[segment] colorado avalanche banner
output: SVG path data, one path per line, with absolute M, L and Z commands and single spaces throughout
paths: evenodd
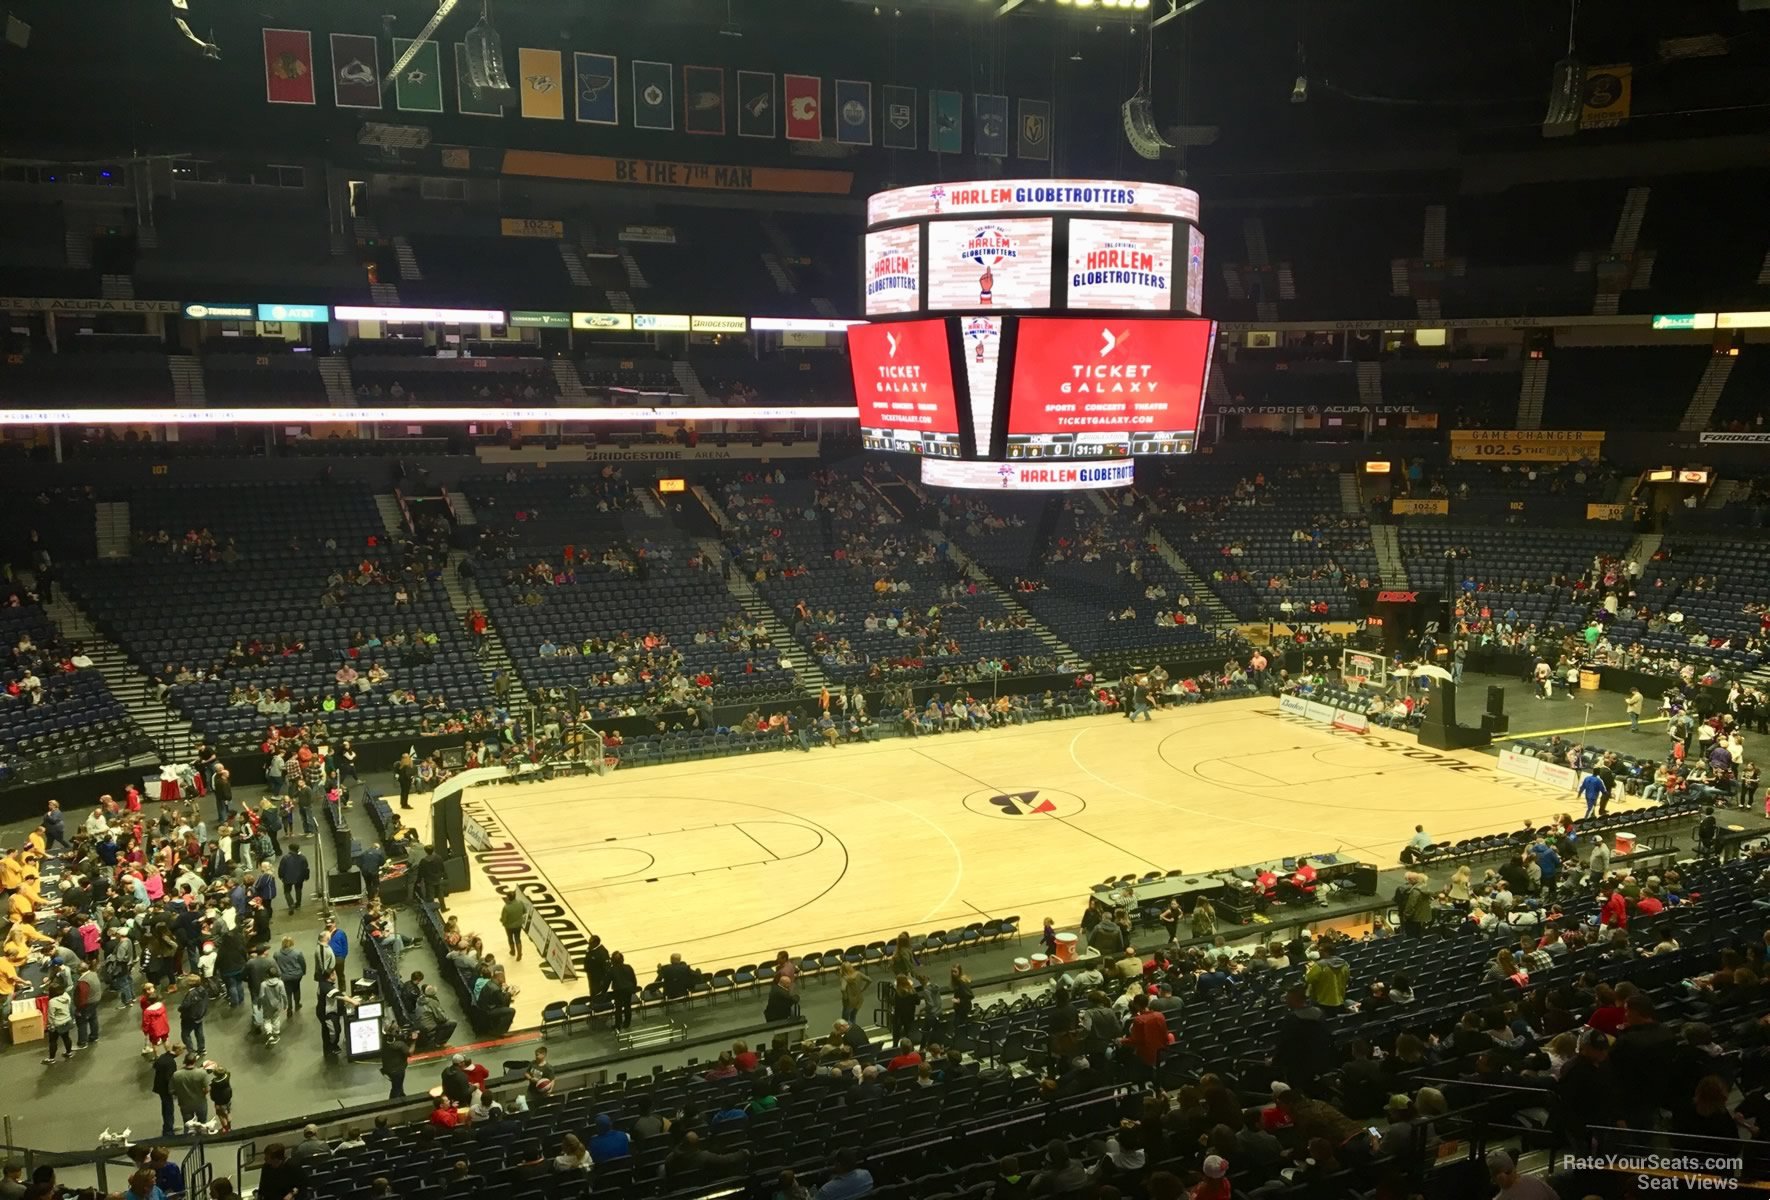
M 381 97 L 377 39 L 372 36 L 334 33 L 330 35 L 335 105 L 342 108 L 381 109 Z

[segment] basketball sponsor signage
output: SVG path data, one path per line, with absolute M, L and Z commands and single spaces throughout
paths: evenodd
M 1048 218 L 1023 218 L 981 222 L 961 221 L 931 223 L 928 229 L 928 308 L 933 309 L 968 309 L 984 306 L 1012 309 L 1047 308 L 1051 305 L 1051 272 L 1053 248 L 1053 222 Z
M 1072 212 L 1095 211 L 1112 214 L 1143 215 L 1196 222 L 1200 211 L 1197 192 L 1178 186 L 1135 182 L 1057 179 L 1038 179 L 919 185 L 877 193 L 869 199 L 867 215 L 869 226 L 911 218 L 975 214 L 1006 214 L 1060 211 Z
M 1148 311 L 1168 311 L 1172 302 L 1174 227 L 1163 223 L 1101 220 L 1077 217 L 1069 221 L 1067 305 L 1077 309 Z
M 865 311 L 868 316 L 912 312 L 919 310 L 921 299 L 920 266 L 920 228 L 910 227 L 868 233 L 865 237 Z
M 944 320 L 925 320 L 882 325 L 861 325 L 848 329 L 850 360 L 862 429 L 918 430 L 957 437 L 956 398 Z
M 1131 486 L 1135 481 L 1135 463 L 1129 460 L 1042 464 L 950 461 L 929 458 L 922 462 L 921 482 L 926 485 L 952 488 L 1020 492 L 1104 490 Z
M 1099 432 L 1189 432 L 1196 431 L 1211 340 L 1211 322 L 1200 320 L 1147 321 L 1064 318 L 1023 318 L 1020 323 L 1008 427 L 1009 435 L 1072 434 Z

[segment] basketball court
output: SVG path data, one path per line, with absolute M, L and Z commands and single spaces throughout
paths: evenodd
M 470 892 L 450 898 L 463 926 L 497 944 L 499 899 L 487 882 L 521 885 L 575 946 L 592 931 L 626 954 L 644 983 L 673 950 L 704 971 L 758 962 L 785 948 L 798 955 L 1017 914 L 1030 932 L 1048 915 L 1073 928 L 1090 886 L 1110 876 L 1176 869 L 1206 872 L 1288 855 L 1337 851 L 1387 867 L 1420 821 L 1439 840 L 1544 822 L 1577 800 L 1540 784 L 1498 776 L 1488 755 L 1420 748 L 1411 733 L 1338 731 L 1281 713 L 1268 697 L 1165 710 L 1148 723 L 1103 716 L 827 749 L 776 751 L 531 784 L 478 786 L 464 794 L 463 811 L 486 830 L 493 848 L 475 855 L 480 873 Z M 533 951 L 515 973 L 524 1020 L 542 1003 L 583 990 L 542 976 Z

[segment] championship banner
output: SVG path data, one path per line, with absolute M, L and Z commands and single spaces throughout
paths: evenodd
M 523 47 L 519 50 L 520 98 L 521 117 L 529 119 L 564 120 L 564 101 L 563 64 L 561 51 Z
M 987 94 L 974 94 L 974 119 L 976 124 L 975 151 L 978 155 L 1001 158 L 1007 156 L 1009 151 L 1008 100 L 1007 96 Z
M 1619 521 L 1628 519 L 1630 512 L 1629 506 L 1622 503 L 1587 503 L 1586 508 L 1586 520 Z
M 786 136 L 788 140 L 821 141 L 823 137 L 823 128 L 821 104 L 821 77 L 792 74 L 784 76 L 786 116 Z
M 1612 128 L 1625 123 L 1631 115 L 1632 87 L 1632 64 L 1587 67 L 1583 89 L 1580 125 L 1581 130 Z
M 615 55 L 577 51 L 574 55 L 574 69 L 576 84 L 576 103 L 575 118 L 578 123 L 618 126 L 618 59 Z
M 1449 514 L 1449 501 L 1445 499 L 1420 499 L 1396 498 L 1392 500 L 1391 509 L 1393 515 L 1436 515 L 1441 516 Z
M 1018 102 L 1017 157 L 1030 160 L 1048 161 L 1051 153 L 1051 118 L 1049 101 L 1022 98 Z
M 273 28 L 264 28 L 262 34 L 267 103 L 279 104 L 315 105 L 312 40 L 310 31 Z
M 723 136 L 726 132 L 725 105 L 725 73 L 723 67 L 683 66 L 684 98 L 684 133 L 708 136 Z
M 775 88 L 775 75 L 770 72 L 739 70 L 737 74 L 738 121 L 737 133 L 741 137 L 774 139 L 777 135 Z
M 1451 434 L 1451 455 L 1452 460 L 1544 462 L 1568 462 L 1598 458 L 1602 451 L 1605 434 L 1601 431 L 1541 430 L 1530 431 L 1453 430 Z
M 382 106 L 380 73 L 378 63 L 378 41 L 374 36 L 333 33 L 330 38 L 335 106 L 342 108 L 379 110 Z
M 835 96 L 837 139 L 842 144 L 869 146 L 873 145 L 872 86 L 871 82 L 837 79 L 835 83 Z
M 634 60 L 631 70 L 633 94 L 633 123 L 635 128 L 668 131 L 675 129 L 673 64 L 665 62 Z
M 775 168 L 571 154 L 553 152 L 506 150 L 502 160 L 502 174 L 657 187 L 673 187 L 708 190 L 836 195 L 848 195 L 852 188 L 853 172 L 796 168 Z
M 930 92 L 929 117 L 930 122 L 929 149 L 936 153 L 948 153 L 957 154 L 962 152 L 963 129 L 962 114 L 962 93 L 955 91 L 935 90 Z
M 916 106 L 917 102 L 916 89 L 912 86 L 886 84 L 883 88 L 882 144 L 885 148 L 915 150 L 918 146 Z
M 412 112 L 440 113 L 444 112 L 440 45 L 428 39 L 419 46 L 405 70 L 396 77 L 396 106 L 399 111 Z M 412 45 L 412 39 L 394 38 L 391 45 L 396 63 Z
M 501 117 L 503 113 L 502 105 L 494 97 L 473 87 L 465 43 L 458 42 L 454 44 L 457 86 L 457 109 L 460 114 L 493 117 Z

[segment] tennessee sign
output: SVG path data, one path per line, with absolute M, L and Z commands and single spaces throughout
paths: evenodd
M 919 228 L 909 227 L 867 234 L 865 240 L 867 271 L 865 283 L 865 311 L 868 316 L 916 311 L 920 306 L 919 255 Z
M 1147 222 L 1105 221 L 1077 218 L 1069 223 L 1068 305 L 1073 308 L 1086 309 L 1166 312 L 1171 308 L 1174 229 L 1170 225 Z

